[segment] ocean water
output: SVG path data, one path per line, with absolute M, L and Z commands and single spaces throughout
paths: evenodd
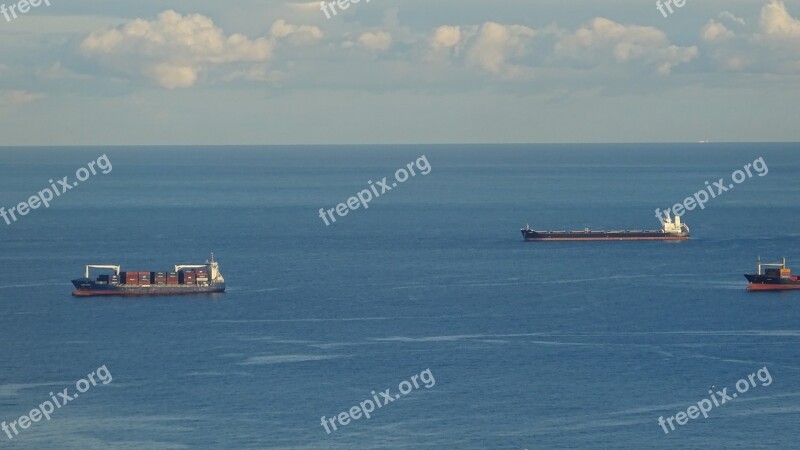
M 800 270 L 800 155 L 795 144 L 684 144 L 680 145 L 594 145 L 334 147 L 200 147 L 0 149 L 0 206 L 11 207 L 104 154 L 113 165 L 108 175 L 99 173 L 9 226 L 0 220 L 0 420 L 11 423 L 104 365 L 113 380 L 94 387 L 10 439 L 0 431 L 2 448 L 487 449 L 616 448 L 787 448 L 796 446 L 795 427 L 800 415 L 800 292 L 750 294 L 742 274 L 754 270 L 756 260 L 786 257 Z M 172 264 L 203 261 L 213 251 L 229 286 L 226 294 L 170 298 L 73 298 L 69 279 L 80 277 L 84 264 L 119 264 L 130 270 L 168 269 Z M 701 189 L 762 156 L 768 168 L 684 216 L 694 236 L 687 242 L 525 243 L 518 230 L 527 223 L 536 229 L 657 228 L 654 209 L 664 209 Z M 328 227 L 317 215 L 320 208 L 330 209 L 424 154 L 431 167 Z M 397 394 L 400 383 L 428 369 L 434 381 L 329 434 L 320 423 L 388 389 Z M 756 387 L 665 434 L 658 422 L 709 398 L 709 389 L 735 391 L 736 381 L 765 367 L 771 383 L 755 378 Z

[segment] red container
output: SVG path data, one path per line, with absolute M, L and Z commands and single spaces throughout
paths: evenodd
M 168 278 L 166 282 L 167 285 L 178 285 L 178 279 L 176 278 Z
M 180 284 L 195 284 L 196 282 L 196 276 L 194 271 L 192 270 L 188 270 L 184 271 L 179 272 L 179 280 Z
M 124 278 L 124 284 L 129 285 L 138 285 L 139 283 L 139 273 L 137 272 L 126 272 Z

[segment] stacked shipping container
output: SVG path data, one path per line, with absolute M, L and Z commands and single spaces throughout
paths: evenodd
M 153 278 L 152 283 L 158 285 L 162 285 L 166 284 L 167 276 L 168 275 L 164 272 L 154 272 L 153 274 Z
M 138 285 L 139 283 L 139 273 L 137 272 L 122 272 L 121 274 L 123 281 L 124 279 L 124 284 L 129 285 Z
M 202 269 L 196 269 L 196 280 L 198 285 L 204 285 L 208 284 L 209 280 L 208 273 L 206 269 L 200 268 Z
M 183 284 L 192 285 L 199 284 L 203 285 L 209 283 L 209 275 L 207 269 L 202 268 L 194 270 L 185 270 L 178 272 L 121 272 L 119 276 L 115 275 L 103 275 L 99 279 L 109 284 L 119 284 L 144 286 L 155 285 L 176 285 Z
M 179 272 L 180 276 L 179 278 L 182 285 L 183 284 L 196 284 L 196 274 L 194 270 L 187 270 Z

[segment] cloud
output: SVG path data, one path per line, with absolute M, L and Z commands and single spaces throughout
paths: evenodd
M 461 41 L 461 28 L 458 26 L 445 26 L 447 25 L 438 27 L 429 41 L 429 44 L 432 49 L 436 51 L 453 48 Z
M 701 35 L 708 47 L 705 51 L 720 68 L 726 71 L 771 74 L 800 74 L 800 21 L 791 15 L 782 0 L 772 0 L 762 6 L 757 24 L 735 34 L 719 23 L 712 21 L 707 24 Z
M 789 73 L 796 74 L 800 73 L 800 21 L 792 16 L 788 11 L 783 1 L 774 0 L 762 7 L 759 22 L 759 33 L 751 39 L 756 43 L 757 48 L 751 49 L 752 59 L 757 60 L 760 66 L 770 69 L 776 73 Z
M 742 26 L 747 26 L 746 21 L 742 18 L 736 16 L 730 12 L 728 11 L 723 11 L 719 16 L 720 19 L 726 19 L 738 24 Z
M 796 40 L 800 37 L 800 21 L 792 17 L 787 10 L 785 4 L 779 0 L 774 0 L 763 7 L 761 11 L 760 24 L 762 32 L 764 35 L 772 39 L 783 40 L 787 40 L 791 39 Z
M 285 20 L 281 19 L 273 23 L 271 29 L 271 33 L 273 37 L 280 39 L 286 39 L 291 43 L 299 45 L 308 44 L 315 42 L 323 38 L 323 32 L 319 27 L 311 25 L 294 25 L 287 23 Z
M 303 2 L 299 3 L 295 2 L 289 2 L 288 5 L 290 8 L 295 9 L 302 11 L 320 11 L 320 1 L 311 1 L 309 2 Z
M 555 47 L 555 54 L 559 57 L 591 65 L 624 64 L 639 62 L 649 66 L 654 66 L 659 74 L 667 76 L 677 64 L 688 63 L 699 55 L 698 47 L 681 47 L 671 44 L 664 32 L 656 28 L 647 26 L 625 25 L 603 18 L 598 17 L 574 32 L 562 35 Z
M 392 41 L 392 36 L 388 32 L 382 31 L 376 32 L 367 32 L 360 35 L 358 39 L 358 42 L 361 46 L 371 50 L 381 51 L 385 51 L 390 48 Z
M 425 54 L 425 61 L 442 62 L 447 61 L 458 52 L 464 41 L 465 33 L 462 33 L 460 26 L 452 26 L 444 25 L 437 28 L 427 39 L 427 48 Z
M 201 74 L 213 68 L 250 63 L 264 63 L 272 57 L 273 42 L 265 37 L 251 39 L 241 34 L 226 35 L 210 18 L 199 14 L 182 15 L 172 10 L 161 12 L 154 20 L 136 19 L 118 27 L 93 32 L 83 40 L 80 47 L 83 54 L 98 61 L 101 65 L 126 74 L 145 77 L 158 85 L 170 89 L 194 86 Z
M 34 72 L 36 76 L 42 79 L 57 80 L 90 80 L 91 76 L 75 72 L 74 70 L 64 67 L 60 61 L 56 61 L 47 68 L 38 69 Z
M 41 93 L 31 92 L 24 90 L 8 90 L 4 91 L 0 91 L 0 107 L 13 107 L 33 102 L 44 98 L 47 96 Z
M 701 35 L 702 39 L 707 42 L 711 42 L 721 40 L 725 40 L 733 38 L 736 35 L 724 25 L 711 19 L 706 25 L 703 29 Z
M 468 67 L 474 67 L 499 79 L 516 80 L 530 79 L 546 72 L 551 74 L 572 68 L 591 69 L 607 67 L 642 67 L 647 71 L 661 75 L 669 75 L 675 66 L 691 62 L 700 55 L 697 46 L 683 47 L 671 44 L 665 33 L 654 27 L 621 24 L 598 16 L 576 30 L 567 30 L 554 25 L 536 29 L 521 25 L 486 22 L 479 26 L 456 26 L 444 25 L 437 28 L 426 39 L 427 52 L 424 60 L 459 62 L 461 50 L 465 49 L 463 61 Z
M 519 74 L 519 67 L 509 62 L 513 58 L 525 55 L 528 49 L 527 43 L 536 36 L 536 31 L 528 27 L 519 25 L 505 25 L 494 22 L 486 22 L 480 29 L 477 36 L 468 51 L 467 59 L 469 63 L 479 67 L 490 74 L 514 78 Z

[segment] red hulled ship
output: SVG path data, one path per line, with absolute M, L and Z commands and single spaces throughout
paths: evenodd
M 787 267 L 786 258 L 783 258 L 781 263 L 762 263 L 760 259 L 757 264 L 757 274 L 744 274 L 749 282 L 747 289 L 749 291 L 767 291 L 800 289 L 800 278 L 796 275 L 792 275 L 790 268 Z

